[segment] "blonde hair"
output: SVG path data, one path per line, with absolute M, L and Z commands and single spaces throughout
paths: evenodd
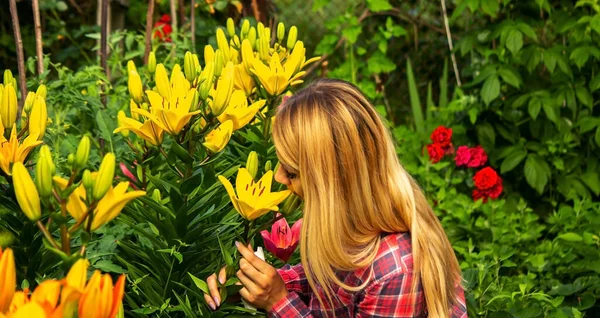
M 413 291 L 421 284 L 430 317 L 447 317 L 456 301 L 456 288 L 460 281 L 460 269 L 452 248 L 440 223 L 419 186 L 404 169 L 397 158 L 393 141 L 388 130 L 374 108 L 355 86 L 343 81 L 326 79 L 318 81 L 298 92 L 279 107 L 273 129 L 273 138 L 280 160 L 300 178 L 305 206 L 300 248 L 301 260 L 311 288 L 315 291 L 317 285 L 322 287 L 331 304 L 333 285 L 355 291 L 365 288 L 368 281 L 361 286 L 347 286 L 336 275 L 336 271 L 351 271 L 371 265 L 376 257 L 383 233 L 411 232 L 414 282 Z M 318 297 L 322 306 L 324 301 Z

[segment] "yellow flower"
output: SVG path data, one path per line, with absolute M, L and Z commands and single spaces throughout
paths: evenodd
M 43 318 L 48 317 L 46 312 L 43 307 L 39 304 L 35 302 L 29 302 L 20 308 L 9 317 L 14 318 L 30 318 L 34 317 L 39 318 Z
M 3 251 L 0 247 L 0 314 L 6 313 L 12 300 L 15 293 L 16 285 L 16 273 L 14 257 L 12 249 L 8 248 Z
M 232 61 L 231 60 L 231 54 L 230 47 L 224 32 L 220 27 L 216 32 L 216 37 L 218 48 L 223 54 L 223 56 L 226 62 Z
M 131 96 L 135 101 L 139 103 L 143 101 L 143 90 L 141 78 L 139 74 L 135 70 L 131 70 L 129 71 L 128 82 L 128 89 Z
M 116 162 L 115 154 L 111 153 L 106 153 L 100 165 L 96 179 L 93 187 L 92 196 L 93 200 L 98 200 L 102 199 L 112 186 L 112 182 L 114 178 L 114 174 Z
M 25 305 L 30 302 L 29 295 L 29 290 L 30 289 L 26 288 L 22 291 L 17 291 L 15 292 L 9 307 L 8 312 L 13 313 L 17 311 L 17 310 Z
M 212 113 L 216 116 L 218 116 L 222 113 L 229 102 L 233 90 L 234 74 L 234 67 L 232 62 L 228 62 L 224 70 L 217 83 L 216 90 L 211 91 L 212 101 L 208 102 Z
M 306 49 L 305 49 L 302 41 L 297 41 L 295 44 L 293 49 L 288 57 L 284 65 L 284 69 L 288 70 L 289 69 L 294 73 L 298 72 L 309 64 L 319 60 L 321 57 L 314 57 L 306 61 Z
M 84 201 L 87 198 L 85 186 L 82 184 L 72 192 L 68 198 L 66 208 L 69 213 L 75 220 L 79 222 L 85 215 L 86 210 L 87 212 L 87 207 Z M 64 190 L 67 186 L 68 182 L 67 180 L 57 176 L 54 176 L 53 179 L 54 183 L 61 189 Z
M 168 99 L 170 99 L 170 85 L 168 76 L 165 68 L 163 64 L 162 63 L 157 65 L 155 73 L 155 80 L 156 88 L 159 94 L 164 97 Z
M 15 195 L 23 213 L 32 221 L 37 221 L 41 216 L 41 212 L 40 197 L 33 181 L 27 169 L 22 162 L 16 162 L 13 166 L 12 170 L 13 174 L 13 182 L 15 191 Z
M 66 285 L 80 291 L 84 290 L 87 279 L 87 270 L 90 264 L 88 260 L 82 258 L 77 261 L 71 268 L 68 273 L 65 279 Z
M 203 144 L 206 148 L 215 153 L 219 152 L 225 148 L 231 137 L 233 130 L 233 123 L 231 120 L 227 120 L 214 129 L 205 137 L 205 141 Z
M 140 122 L 131 118 L 123 117 L 125 118 L 121 118 L 121 126 L 114 130 L 113 133 L 117 133 L 122 131 L 127 130 L 132 132 L 149 143 L 155 146 L 162 144 L 163 138 L 164 130 L 154 122 L 151 120 L 147 120 L 143 123 Z
M 116 316 L 121 306 L 124 292 L 125 275 L 120 276 L 113 288 L 113 283 L 109 274 L 102 275 L 99 271 L 95 271 L 92 277 L 88 283 L 79 302 L 79 317 L 113 318 Z
M 0 167 L 7 175 L 11 175 L 10 166 L 11 163 L 24 162 L 31 150 L 43 142 L 38 141 L 38 135 L 35 133 L 29 135 L 22 144 L 19 144 L 17 137 L 16 125 L 12 129 L 10 139 L 6 140 L 1 133 L 0 136 Z
M 269 67 L 263 64 L 259 59 L 255 59 L 253 62 L 251 71 L 257 76 L 262 85 L 269 95 L 276 96 L 284 92 L 290 84 L 294 85 L 302 82 L 298 79 L 306 73 L 304 71 L 294 74 L 295 67 L 287 66 L 286 67 L 282 66 L 279 55 L 275 53 L 270 60 Z
M 245 66 L 243 64 L 239 64 L 235 66 L 234 79 L 234 87 L 237 89 L 243 90 L 246 96 L 250 96 L 253 92 L 255 87 L 255 83 L 252 77 L 246 70 Z
M 136 191 L 126 192 L 129 186 L 129 182 L 120 182 L 115 188 L 111 187 L 101 200 L 100 200 L 96 209 L 95 208 L 94 216 L 91 227 L 92 231 L 97 229 L 104 224 L 107 223 L 119 215 L 126 204 L 133 200 L 146 194 L 146 191 Z
M 17 97 L 15 87 L 9 83 L 5 83 L 3 90 L 0 95 L 1 95 L 0 106 L 0 119 L 2 123 L 5 128 L 12 128 L 16 120 L 18 108 L 17 107 Z
M 39 140 L 43 139 L 48 119 L 47 106 L 44 98 L 38 96 L 34 100 L 29 120 L 29 135 L 37 135 Z
M 266 101 L 264 100 L 260 100 L 248 106 L 247 98 L 243 91 L 239 90 L 235 90 L 232 96 L 228 106 L 225 110 L 221 115 L 216 118 L 222 123 L 230 119 L 233 123 L 233 130 L 237 130 L 243 127 L 249 123 L 254 117 L 259 110 L 261 108 L 265 105 Z
M 233 186 L 229 180 L 223 176 L 217 176 L 226 189 L 235 209 L 239 212 L 241 216 L 247 220 L 253 220 L 271 211 L 279 211 L 278 205 L 292 192 L 288 190 L 277 192 L 271 192 L 271 187 L 273 175 L 273 171 L 266 172 L 258 182 L 255 182 L 250 173 L 244 168 L 239 168 L 236 180 L 236 189 L 234 190 Z
M 46 280 L 36 287 L 31 297 L 31 302 L 37 303 L 43 307 L 46 312 L 52 312 L 57 307 L 59 298 L 61 291 L 61 282 L 57 280 Z

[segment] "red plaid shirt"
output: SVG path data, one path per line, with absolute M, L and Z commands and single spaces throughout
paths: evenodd
M 334 294 L 338 297 L 333 299 L 333 309 L 329 303 L 322 288 L 316 290 L 324 300 L 326 308 L 322 307 L 309 285 L 302 266 L 298 265 L 292 267 L 288 265 L 278 271 L 285 282 L 289 293 L 287 297 L 277 303 L 269 313 L 269 317 L 319 317 L 330 316 L 333 311 L 336 317 L 427 317 L 426 306 L 421 284 L 417 289 L 415 298 L 411 291 L 413 262 L 410 237 L 408 233 L 389 234 L 384 237 L 373 265 L 373 279 L 364 289 L 358 292 L 347 291 L 340 287 L 334 288 Z M 359 286 L 370 276 L 367 268 L 338 274 L 342 281 L 349 286 Z M 453 308 L 451 318 L 466 318 L 467 314 L 463 288 L 458 286 L 457 293 L 459 302 Z

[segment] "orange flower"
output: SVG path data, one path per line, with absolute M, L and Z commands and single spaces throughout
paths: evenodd
M 124 292 L 125 277 L 124 275 L 120 276 L 113 288 L 113 283 L 110 275 L 106 274 L 102 275 L 99 271 L 95 271 L 92 277 L 88 283 L 79 302 L 79 317 L 106 318 L 114 318 L 117 314 L 120 308 Z
M 0 314 L 6 313 L 12 300 L 15 293 L 16 285 L 16 274 L 14 257 L 13 252 L 9 247 L 3 251 L 0 247 Z

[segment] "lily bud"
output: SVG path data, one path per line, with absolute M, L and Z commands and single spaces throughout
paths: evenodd
M 30 115 L 29 124 L 28 130 L 30 135 L 38 135 L 37 139 L 40 140 L 43 138 L 48 120 L 47 109 L 46 103 L 44 99 L 36 95 L 35 97 Z
M 241 31 L 241 38 L 244 39 L 246 38 L 250 29 L 250 24 L 249 20 L 245 19 L 244 20 L 242 24 Z
M 46 85 L 42 85 L 44 84 L 40 85 L 36 91 L 36 97 L 40 97 L 44 99 L 46 99 L 47 95 L 47 89 Z
M 214 63 L 214 57 L 215 53 L 214 48 L 210 45 L 206 45 L 204 49 L 204 55 L 205 65 L 207 65 L 210 63 Z
M 141 78 L 139 74 L 135 70 L 131 70 L 128 74 L 128 89 L 131 96 L 133 100 L 139 103 L 143 101 L 143 88 Z
M 265 172 L 271 171 L 272 167 L 272 163 L 269 159 L 265 164 L 264 171 L 265 169 Z M 274 170 L 277 171 L 277 170 L 278 169 Z M 277 166 L 276 167 L 277 169 Z
M 199 62 L 199 60 L 197 54 L 192 54 L 192 57 L 195 70 L 195 75 L 197 78 L 198 74 L 202 71 L 202 68 Z
M 234 47 L 239 49 L 241 43 L 240 39 L 238 35 L 234 35 L 231 40 L 232 46 L 234 46 L 230 49 L 232 50 L 232 57 L 233 59 L 235 54 L 235 50 L 233 47 Z
M 137 72 L 137 69 L 134 62 L 131 60 L 130 59 L 127 63 L 127 66 L 128 72 L 132 72 L 133 71 Z
M 288 215 L 292 213 L 300 206 L 301 200 L 297 195 L 293 194 L 291 194 L 284 200 L 283 205 L 281 211 L 282 214 L 287 216 Z
M 222 29 L 217 29 L 216 36 L 217 41 L 218 49 L 222 51 L 224 59 L 228 62 L 231 58 L 231 54 L 229 44 L 225 35 L 225 34 Z
M 37 221 L 41 216 L 41 208 L 39 195 L 35 185 L 27 169 L 22 162 L 15 162 L 12 169 L 13 183 L 16 197 L 20 207 L 24 214 L 32 221 Z
M 247 38 L 249 41 L 251 45 L 254 50 L 257 50 L 257 40 L 256 42 L 257 36 L 257 32 L 255 27 L 252 27 L 249 32 Z
M 232 94 L 234 80 L 233 75 L 234 70 L 232 62 L 228 62 L 226 67 L 223 71 L 224 73 L 220 77 L 218 81 L 217 86 L 213 100 L 211 104 L 211 111 L 215 116 L 219 116 L 225 109 L 228 104 Z
M 83 172 L 82 179 L 82 183 L 88 192 L 89 193 L 91 193 L 94 185 L 94 180 L 92 177 L 91 172 L 87 169 Z
M 75 157 L 73 153 L 70 153 L 67 158 L 67 162 L 68 166 L 72 167 L 74 163 L 75 159 Z
M 171 75 L 169 81 L 170 87 L 173 87 L 176 79 L 180 75 L 185 78 L 185 74 L 181 71 L 181 67 L 179 64 L 175 64 L 172 69 L 171 71 Z
M 254 54 L 250 41 L 247 39 L 242 42 L 241 49 L 242 61 L 247 72 L 250 73 L 250 69 L 251 69 L 254 58 Z
M 281 43 L 282 42 L 285 35 L 285 26 L 283 22 L 279 22 L 277 28 L 277 38 L 279 43 Z
M 150 73 L 154 73 L 156 69 L 157 64 L 156 59 L 155 53 L 152 50 L 149 54 L 147 68 Z
M 199 102 L 199 94 L 197 90 L 194 90 L 193 95 L 192 103 L 190 107 L 190 111 L 192 112 L 198 110 Z
M 48 146 L 45 145 L 40 148 L 40 155 L 37 162 L 36 167 L 36 184 L 40 194 L 42 198 L 47 198 L 52 194 L 53 176 L 56 170 L 56 169 L 52 160 L 52 155 Z
M 196 73 L 195 66 L 193 60 L 192 53 L 188 51 L 185 53 L 184 60 L 184 73 L 187 80 L 191 82 L 196 78 Z
M 219 49 L 215 52 L 215 56 L 214 61 L 215 61 L 214 66 L 214 74 L 217 78 L 218 77 L 221 75 L 223 68 L 224 64 L 224 57 L 223 52 Z
M 127 117 L 124 111 L 120 110 L 122 111 L 119 111 L 117 116 L 118 126 L 120 127 L 124 126 L 124 119 Z M 121 130 L 120 132 L 123 137 L 127 138 L 129 135 L 129 130 Z
M 24 109 L 25 113 L 30 114 L 33 107 L 34 101 L 36 97 L 36 94 L 33 92 L 28 92 L 24 105 Z
M 246 164 L 246 168 L 252 177 L 253 178 L 255 178 L 258 171 L 258 166 L 259 162 L 258 161 L 258 156 L 256 152 L 257 151 L 252 151 L 248 156 Z
M 226 26 L 228 35 L 231 37 L 235 34 L 235 27 L 234 22 L 232 18 L 228 18 L 226 22 Z
M 74 166 L 75 170 L 80 170 L 84 168 L 87 164 L 89 157 L 91 146 L 91 142 L 88 136 L 83 136 L 78 146 L 75 157 Z
M 155 75 L 155 82 L 158 92 L 163 98 L 170 99 L 170 90 L 171 92 L 169 79 L 165 68 L 163 64 L 162 63 L 157 65 Z
M 201 83 L 199 87 L 199 91 L 200 99 L 205 100 L 207 99 L 210 93 L 211 88 L 213 87 L 214 81 L 214 64 L 215 63 L 211 62 L 206 65 L 204 70 L 201 74 L 200 79 L 201 79 Z
M 4 128 L 9 129 L 12 127 L 16 120 L 18 108 L 17 107 L 17 97 L 16 93 L 15 88 L 12 84 L 5 84 L 4 89 L 2 94 L 2 98 L 0 106 L 0 116 Z
M 3 76 L 4 74 L 3 81 L 4 85 L 12 84 L 13 82 L 13 77 L 12 73 L 9 69 L 5 69 Z
M 96 180 L 94 184 L 92 195 L 94 200 L 100 200 L 104 196 L 111 186 L 114 177 L 115 167 L 115 155 L 112 153 L 107 153 L 104 157 L 100 166 Z
M 154 189 L 152 195 L 153 200 L 157 202 L 157 203 L 161 203 L 162 200 L 160 190 L 158 189 Z
M 291 51 L 294 47 L 297 40 L 298 31 L 296 26 L 292 26 L 289 31 L 287 41 L 287 48 Z

